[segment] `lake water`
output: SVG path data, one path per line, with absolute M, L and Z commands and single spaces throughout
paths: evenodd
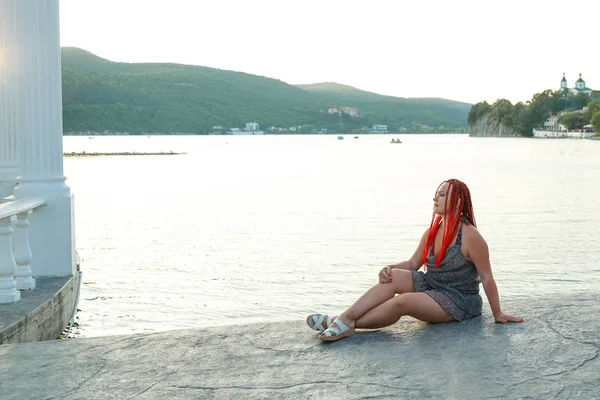
M 77 247 L 82 260 L 83 281 L 79 306 L 80 337 L 134 333 L 267 321 L 298 320 L 313 312 L 338 313 L 376 282 L 380 267 L 410 258 L 431 218 L 433 193 L 441 181 L 453 177 L 466 181 L 471 190 L 478 228 L 489 244 L 494 275 L 502 299 L 526 299 L 553 294 L 600 290 L 600 155 L 600 141 L 493 138 L 472 138 L 465 135 L 401 135 L 402 144 L 390 144 L 390 135 L 346 136 L 343 141 L 328 135 L 294 136 L 240 136 L 64 137 L 64 152 L 186 152 L 182 155 L 150 156 L 65 157 L 66 181 L 75 195 Z

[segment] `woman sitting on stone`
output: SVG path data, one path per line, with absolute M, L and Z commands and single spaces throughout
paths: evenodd
M 501 323 L 520 322 L 524 319 L 505 314 L 501 310 L 497 287 L 492 274 L 487 244 L 476 228 L 469 188 L 462 182 L 451 178 L 439 186 L 433 199 L 434 207 L 430 228 L 425 231 L 415 252 L 409 260 L 384 267 L 379 274 L 379 282 L 336 318 L 321 314 L 313 314 L 307 317 L 307 323 L 312 329 L 323 331 L 318 338 L 325 341 L 334 341 L 354 335 L 356 329 L 375 329 L 392 325 L 406 314 L 423 321 L 435 323 L 466 320 L 480 315 L 482 311 L 482 299 L 479 293 L 479 283 L 483 284 L 495 321 Z M 426 272 L 418 271 L 425 264 Z

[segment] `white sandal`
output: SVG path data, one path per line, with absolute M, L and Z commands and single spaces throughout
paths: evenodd
M 322 332 L 328 328 L 333 322 L 335 319 L 325 314 L 310 314 L 306 319 L 307 324 L 311 329 L 316 330 Z M 326 325 L 323 324 L 324 320 L 326 323 Z
M 349 337 L 355 335 L 355 328 L 350 328 L 340 320 L 336 319 L 331 326 L 326 329 L 318 338 L 325 341 L 336 341 L 345 337 Z

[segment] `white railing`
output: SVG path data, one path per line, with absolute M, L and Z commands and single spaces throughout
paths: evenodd
M 28 235 L 29 216 L 37 208 L 44 205 L 46 201 L 40 198 L 29 198 L 17 199 L 8 198 L 0 200 L 0 304 L 13 303 L 20 299 L 20 290 L 31 290 L 35 288 L 35 283 L 30 266 L 32 255 Z
M 595 134 L 594 132 L 588 131 L 577 130 L 573 131 L 557 131 L 542 129 L 533 129 L 533 136 L 537 138 L 568 138 L 585 139 L 589 138 Z

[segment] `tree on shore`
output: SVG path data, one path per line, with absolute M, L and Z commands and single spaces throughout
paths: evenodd
M 561 116 L 558 120 L 559 123 L 567 127 L 568 130 L 572 130 L 579 129 L 586 125 L 588 120 L 584 119 L 584 114 L 579 112 L 578 113 L 574 112 L 568 112 Z
M 488 113 L 491 109 L 490 104 L 485 101 L 476 104 L 472 106 L 468 114 L 467 122 L 472 128 L 479 119 Z
M 600 111 L 598 111 L 592 115 L 591 121 L 591 125 L 592 125 L 594 130 L 596 133 L 596 135 L 600 135 Z
M 586 118 L 586 120 L 591 121 L 592 115 L 599 111 L 600 111 L 600 100 L 594 100 L 587 105 Z

